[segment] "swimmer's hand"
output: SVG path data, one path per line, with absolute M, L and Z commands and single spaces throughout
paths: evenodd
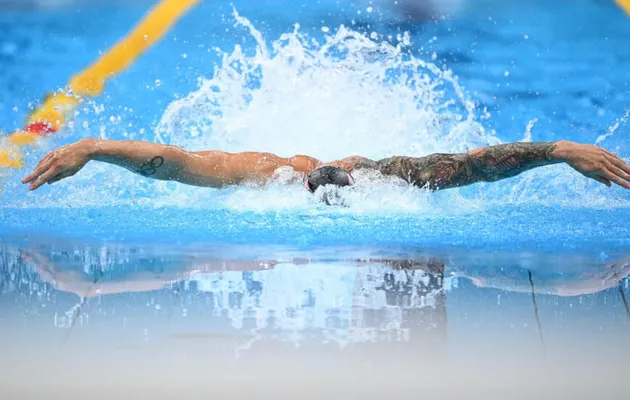
M 21 180 L 23 184 L 30 183 L 29 190 L 35 190 L 46 183 L 51 184 L 63 179 L 74 175 L 84 167 L 90 159 L 90 140 L 83 140 L 76 143 L 61 147 L 51 152 L 42 158 L 32 173 Z
M 551 155 L 556 159 L 565 162 L 570 166 L 585 176 L 598 181 L 610 187 L 614 183 L 627 189 L 630 189 L 630 166 L 614 154 L 604 149 L 594 145 L 589 145 L 566 141 L 559 141 Z

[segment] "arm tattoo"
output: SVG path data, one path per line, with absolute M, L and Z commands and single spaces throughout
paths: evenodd
M 158 168 L 164 164 L 164 158 L 160 156 L 156 156 L 148 162 L 141 164 L 138 170 L 135 171 L 142 176 L 150 176 L 156 173 Z
M 529 169 L 558 162 L 552 158 L 552 153 L 556 146 L 552 141 L 542 143 L 516 143 L 487 147 L 471 154 L 435 154 L 420 158 L 408 157 L 391 157 L 376 162 L 377 168 L 382 174 L 397 176 L 414 185 L 436 190 L 468 185 L 480 181 L 491 182 L 515 176 Z
M 495 181 L 515 176 L 525 171 L 536 167 L 558 163 L 559 161 L 554 159 L 552 154 L 556 147 L 556 142 L 539 142 L 537 143 L 514 143 L 489 147 L 471 156 L 476 164 L 477 169 L 482 175 L 482 180 L 487 181 Z

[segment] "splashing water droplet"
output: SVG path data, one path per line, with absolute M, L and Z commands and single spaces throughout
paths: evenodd
M 532 133 L 532 129 L 538 120 L 536 118 L 529 121 L 526 128 L 524 138 L 520 141 L 525 142 L 532 142 L 533 140 Z
M 611 127 L 609 128 L 607 133 L 603 135 L 601 135 L 596 139 L 595 144 L 599 144 L 609 137 L 613 135 L 622 123 L 623 125 L 627 124 L 630 116 L 630 109 L 627 109 L 623 116 L 615 121 Z

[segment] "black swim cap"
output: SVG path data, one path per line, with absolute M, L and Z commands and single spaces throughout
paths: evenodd
M 348 172 L 341 168 L 330 166 L 323 166 L 311 172 L 307 177 L 305 185 L 309 191 L 314 192 L 321 186 L 329 185 L 330 184 L 338 186 L 347 186 L 352 185 L 354 181 Z

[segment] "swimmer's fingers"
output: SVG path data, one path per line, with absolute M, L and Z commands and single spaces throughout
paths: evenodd
M 613 173 L 617 176 L 629 183 L 630 183 L 630 173 L 626 172 L 625 169 L 619 167 L 610 161 L 607 166 L 609 171 Z
M 46 172 L 40 175 L 37 179 L 32 182 L 29 188 L 32 191 L 37 189 L 52 178 L 56 176 L 60 172 L 57 167 L 52 166 L 54 167 L 49 168 Z
M 605 171 L 604 169 L 605 174 L 605 178 L 612 182 L 616 183 L 618 185 L 627 189 L 630 189 L 630 176 L 622 171 L 618 168 L 609 163 L 607 163 Z
M 51 167 L 53 162 L 52 157 L 47 157 L 41 161 L 31 174 L 22 179 L 21 181 L 23 184 L 30 183 L 37 179 L 37 178 Z
M 609 187 L 612 186 L 611 182 L 607 179 L 601 176 L 595 175 L 596 176 L 592 176 L 591 178 L 598 181 L 603 184 Z
M 610 152 L 606 151 L 606 156 L 608 161 L 615 166 L 620 169 L 627 174 L 630 174 L 630 166 L 625 162 L 617 156 Z
M 51 151 L 45 156 L 41 159 L 37 166 L 41 165 L 44 163 L 45 163 L 55 156 L 56 152 L 57 151 Z

